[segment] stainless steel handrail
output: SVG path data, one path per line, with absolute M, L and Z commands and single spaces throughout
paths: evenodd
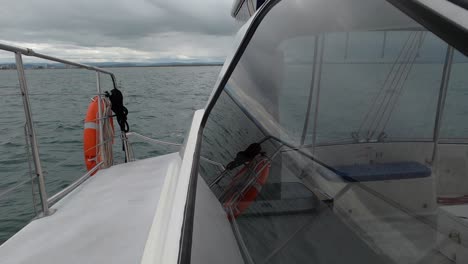
M 101 161 L 84 175 L 78 179 L 70 185 L 61 191 L 57 193 L 48 199 L 48 202 L 49 206 L 52 206 L 60 200 L 79 186 L 89 178 L 93 175 L 93 173 L 97 171 L 104 162 L 102 161 Z
M 113 76 L 115 75 L 113 73 L 100 68 L 89 65 L 79 63 L 66 60 L 39 53 L 38 53 L 31 49 L 27 48 L 21 48 L 13 46 L 0 43 L 0 50 L 3 50 L 21 54 L 26 56 L 30 56 L 40 58 L 47 60 L 53 61 L 85 69 L 103 73 Z
M 0 43 L 0 50 L 12 52 L 15 54 L 16 67 L 18 75 L 20 92 L 23 99 L 23 103 L 26 119 L 27 134 L 29 141 L 35 169 L 41 201 L 43 217 L 54 213 L 50 210 L 50 206 L 55 203 L 82 183 L 94 173 L 100 167 L 105 168 L 107 164 L 103 162 L 98 163 L 95 167 L 73 183 L 68 187 L 48 199 L 45 183 L 44 175 L 39 154 L 38 145 L 30 103 L 28 88 L 22 58 L 23 55 L 39 58 L 64 64 L 87 70 L 95 71 L 97 80 L 97 94 L 100 98 L 103 96 L 100 85 L 100 74 L 106 74 L 111 77 L 114 88 L 117 88 L 116 80 L 113 73 L 100 68 L 80 63 L 70 61 L 39 53 L 27 48 L 22 48 Z M 98 110 L 99 118 L 98 122 L 101 141 L 103 143 L 102 134 L 102 110 L 99 105 Z M 123 141 L 126 153 L 126 157 L 128 156 L 127 139 L 126 134 L 122 132 L 121 137 Z M 100 151 L 100 160 L 107 160 L 103 151 Z

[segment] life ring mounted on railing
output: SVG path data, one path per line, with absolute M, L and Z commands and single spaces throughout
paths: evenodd
M 102 120 L 103 142 L 100 142 L 99 127 L 98 96 L 95 96 L 92 100 L 88 107 L 87 113 L 85 118 L 83 142 L 84 154 L 85 163 L 88 171 L 95 167 L 101 160 L 104 156 L 104 164 L 108 166 L 112 165 L 112 148 L 114 133 L 113 121 L 111 107 L 111 103 L 109 99 L 104 97 L 101 97 Z M 101 143 L 105 147 L 101 148 Z M 101 154 L 101 150 L 105 152 Z
M 262 188 L 266 184 L 270 170 L 270 161 L 265 156 L 251 161 L 238 171 L 227 188 L 228 192 L 232 190 L 223 205 L 227 212 L 236 218 L 244 212 L 256 199 Z M 240 184 L 241 181 L 246 181 L 245 185 Z M 240 190 L 238 190 L 239 186 L 242 186 Z

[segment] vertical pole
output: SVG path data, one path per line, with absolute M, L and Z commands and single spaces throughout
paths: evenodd
M 133 157 L 130 156 L 129 148 L 128 143 L 128 138 L 125 132 L 123 131 L 121 131 L 121 136 L 123 147 L 123 148 L 125 155 L 125 163 L 133 161 Z
M 349 32 L 346 32 L 345 49 L 344 59 L 347 60 L 348 54 L 349 38 Z
M 46 216 L 51 214 L 51 211 L 49 210 L 47 192 L 46 192 L 44 176 L 41 163 L 39 156 L 38 144 L 34 127 L 33 122 L 26 79 L 23 65 L 22 56 L 20 53 L 15 53 L 16 66 L 18 75 L 19 83 L 20 88 L 22 97 L 26 120 L 27 133 L 31 144 L 32 154 L 34 162 L 36 176 L 38 179 L 38 184 L 43 214 Z
M 438 152 L 438 146 L 440 134 L 440 130 L 443 113 L 446 98 L 447 90 L 451 72 L 451 68 L 453 60 L 454 50 L 449 44 L 447 48 L 444 65 L 442 76 L 442 80 L 440 86 L 437 108 L 435 123 L 433 134 L 433 139 L 434 145 L 432 157 L 431 164 L 434 164 L 434 162 L 437 158 Z
M 304 125 L 301 138 L 300 144 L 301 148 L 305 143 L 305 139 L 306 137 L 310 119 L 310 114 L 312 103 L 316 75 L 317 59 L 319 41 L 319 37 L 317 34 L 314 38 L 314 52 L 313 56 L 312 73 L 310 88 L 307 107 Z
M 387 31 L 384 31 L 383 34 L 383 40 L 381 54 L 381 58 L 384 58 L 385 56 L 386 41 L 387 39 Z
M 317 74 L 316 78 L 317 80 L 317 84 L 316 89 L 317 89 L 315 101 L 314 120 L 313 124 L 312 143 L 312 154 L 315 154 L 315 152 L 317 125 L 318 115 L 320 98 L 321 78 L 323 62 L 324 49 L 325 39 L 325 35 L 322 35 L 321 37 L 319 54 L 319 58 L 317 70 Z
M 250 16 L 252 16 L 255 12 L 255 10 L 253 2 L 249 0 L 247 0 L 245 3 L 247 6 L 248 11 Z
M 424 37 L 424 32 L 420 32 L 422 33 L 419 35 L 418 45 L 416 57 L 419 58 L 420 56 L 420 51 L 423 43 Z
M 100 73 L 96 72 L 97 83 L 97 87 L 98 113 L 98 135 L 99 133 L 98 139 L 99 145 L 98 150 L 99 152 L 97 156 L 99 157 L 98 162 L 99 164 L 99 161 L 104 161 L 102 167 L 106 168 L 108 165 L 106 160 L 104 148 L 103 127 L 102 116 L 103 118 L 102 107 L 101 97 L 102 93 L 100 83 Z

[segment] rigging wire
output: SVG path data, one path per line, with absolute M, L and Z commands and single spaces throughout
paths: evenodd
M 409 65 L 409 69 L 405 73 L 406 75 L 401 84 L 401 86 L 399 90 L 395 100 L 392 102 L 392 106 L 388 109 L 390 109 L 385 122 L 384 121 L 383 126 L 379 134 L 382 134 L 387 126 L 394 110 L 396 106 L 398 99 L 401 95 L 403 89 L 406 82 L 407 81 L 415 62 L 418 56 L 419 50 L 419 49 L 420 48 L 415 48 L 415 53 L 410 64 Z M 424 40 L 426 36 L 425 32 L 421 32 L 420 35 L 420 41 L 419 39 L 420 44 L 417 46 L 419 47 Z
M 371 122 L 370 123 L 368 128 L 367 139 L 371 139 L 375 131 L 374 125 L 378 122 L 379 117 L 382 117 L 383 113 L 382 111 L 382 107 L 387 107 L 388 104 L 392 97 L 393 97 L 394 93 L 386 92 L 382 100 L 382 102 L 377 109 Z M 387 90 L 391 91 L 391 89 L 394 85 L 396 78 L 403 73 L 404 69 L 402 71 L 402 66 L 407 64 L 405 63 L 407 62 L 403 63 L 400 63 L 397 68 L 393 75 L 389 86 L 387 86 Z M 409 37 L 412 38 L 410 46 L 405 50 L 405 54 L 403 56 L 403 61 L 406 61 L 410 54 L 411 48 L 414 44 L 416 39 L 416 35 L 413 31 Z M 392 75 L 391 71 L 388 75 Z
M 372 100 L 372 103 L 363 120 L 358 130 L 357 134 L 359 135 L 362 129 L 367 122 L 368 118 L 369 118 L 373 108 L 374 108 L 378 100 L 377 100 L 383 91 L 394 69 L 401 57 L 409 42 L 411 35 L 411 33 L 410 33 L 403 46 L 400 50 L 394 62 L 393 63 L 389 73 L 386 77 L 383 84 Z
M 372 126 L 369 130 L 370 134 L 369 133 L 369 138 L 373 138 L 380 125 L 382 121 L 385 117 L 390 105 L 393 105 L 393 101 L 398 100 L 398 97 L 401 92 L 402 86 L 400 88 L 400 85 L 402 78 L 408 71 L 408 66 L 411 70 L 411 66 L 413 63 L 413 56 L 416 60 L 418 41 L 417 42 L 418 36 L 415 36 L 414 40 L 413 40 L 411 45 L 408 49 L 407 55 L 408 55 L 405 59 L 405 63 L 401 64 L 398 73 L 394 75 L 394 77 L 389 88 L 390 93 L 388 93 L 388 99 L 382 104 L 383 108 L 381 112 L 377 113 L 378 117 L 373 124 L 373 129 Z

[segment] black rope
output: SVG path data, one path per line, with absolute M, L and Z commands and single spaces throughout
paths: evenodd
M 246 150 L 238 152 L 235 159 L 225 166 L 227 170 L 232 170 L 237 167 L 248 162 L 252 161 L 255 157 L 256 156 L 261 153 L 262 149 L 260 144 L 258 143 L 254 143 L 250 145 L 249 145 Z
M 114 112 L 121 131 L 126 133 L 129 132 L 129 126 L 127 120 L 128 111 L 127 109 L 123 104 L 123 96 L 121 92 L 117 88 L 113 88 L 110 93 L 106 91 L 105 93 L 108 98 L 110 99 L 111 103 L 111 108 L 113 112 Z

